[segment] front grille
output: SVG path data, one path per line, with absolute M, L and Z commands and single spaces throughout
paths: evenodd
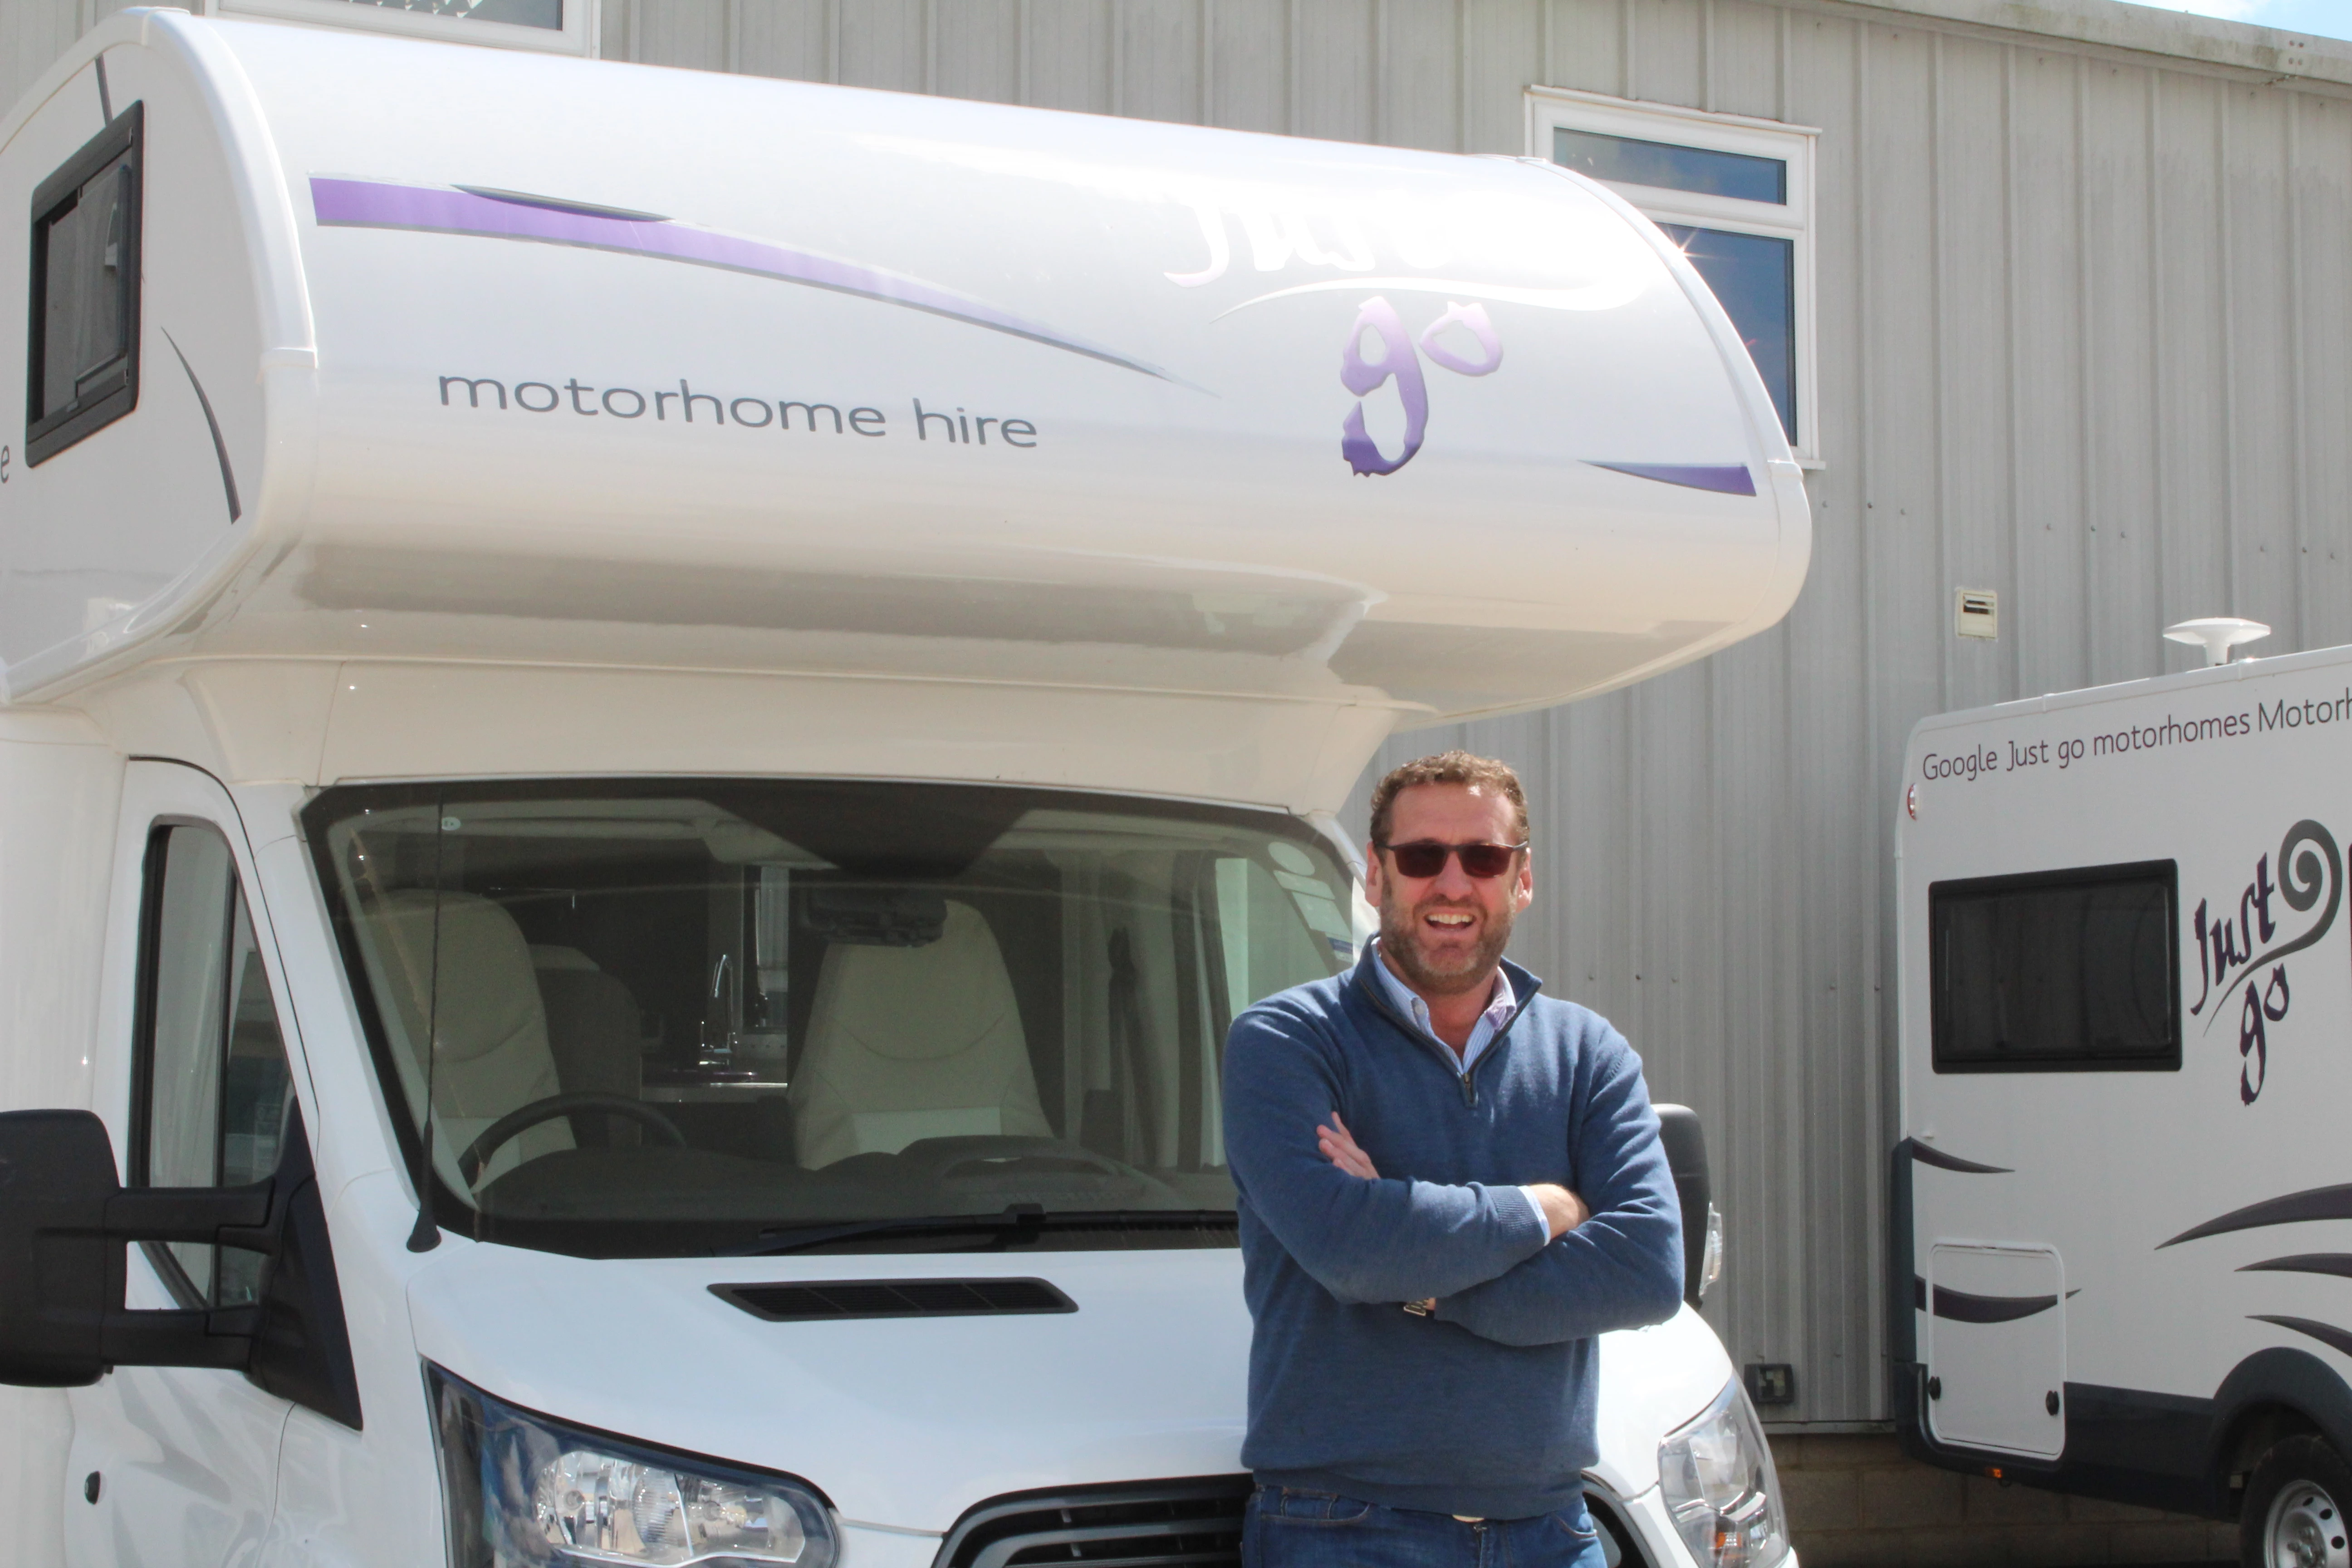
M 1076 1312 L 1076 1303 L 1050 1283 L 1037 1279 L 981 1278 L 977 1279 L 833 1281 L 779 1284 L 725 1284 L 710 1286 L 712 1292 L 758 1317 L 775 1321 Z
M 961 1519 L 943 1542 L 932 1568 L 1049 1568 L 1062 1564 L 1084 1564 L 1087 1568 L 1238 1568 L 1244 1507 L 1254 1485 L 1248 1475 L 1127 1483 L 1011 1495 L 979 1505 Z

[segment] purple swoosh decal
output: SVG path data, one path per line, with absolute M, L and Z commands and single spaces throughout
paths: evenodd
M 1165 380 L 1177 380 L 1160 369 L 933 284 L 818 254 L 588 204 L 502 191 L 491 195 L 457 188 L 317 176 L 310 180 L 317 220 L 321 226 L 389 228 L 525 240 L 625 253 L 752 274 L 904 306 L 1041 343 Z
M 2187 1241 L 2224 1234 L 2285 1224 L 2352 1218 L 2352 1183 L 2293 1193 L 2247 1205 L 2197 1226 L 2158 1245 L 2158 1250 Z
M 2352 1355 L 2352 1332 L 2332 1325 L 2297 1317 L 2252 1314 L 2249 1321 L 2258 1321 L 2290 1329 L 2311 1337 L 2347 1355 Z
M 1735 495 L 1754 496 L 1757 492 L 1751 471 L 1744 465 L 1679 465 L 1610 462 L 1588 460 L 1589 465 L 1640 478 L 1679 486 Z
M 669 221 L 668 216 L 483 186 L 459 185 L 454 188 L 470 195 L 551 211 L 642 222 L 665 223 Z
M 1906 1138 L 1903 1144 L 1908 1147 L 1911 1157 L 1921 1163 L 1962 1173 L 2014 1173 L 2012 1168 L 1998 1167 L 1968 1160 Z

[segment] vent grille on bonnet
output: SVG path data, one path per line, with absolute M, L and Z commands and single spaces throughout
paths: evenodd
M 710 1291 L 761 1318 L 776 1321 L 1076 1312 L 1076 1303 L 1051 1284 L 1039 1279 L 982 1279 L 830 1281 L 765 1284 L 717 1284 Z
M 964 1516 L 945 1539 L 932 1568 L 1050 1568 L 1079 1563 L 1085 1568 L 1235 1568 L 1239 1566 L 1244 1509 L 1254 1485 L 1248 1475 L 1129 1483 L 1009 1496 L 981 1504 Z

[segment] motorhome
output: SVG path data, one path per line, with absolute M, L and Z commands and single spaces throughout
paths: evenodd
M 2246 1563 L 2274 1568 L 2345 1563 L 2344 1506 L 2352 1505 L 2352 1207 L 2337 1110 L 2352 1089 L 2352 958 L 2344 910 L 2345 776 L 2352 770 L 2352 647 L 2238 662 L 1930 719 L 1912 733 L 1898 816 L 1901 1140 L 1893 1152 L 1889 1294 L 1897 1411 L 1912 1451 L 1935 1462 L 2012 1481 L 2240 1521 Z M 2219 619 L 2183 625 L 2216 651 L 2265 628 Z
M 1247 1332 L 1215 1086 L 1223 1034 L 1237 1008 L 1354 961 L 1370 919 L 1335 809 L 1392 730 L 1559 701 L 1684 664 L 1774 623 L 1804 577 L 1808 507 L 1769 398 L 1714 299 L 1656 229 L 1603 190 L 1559 169 L 142 11 L 98 26 L 0 123 L 0 210 L 26 215 L 29 243 L 1 247 L 0 470 L 0 1363 L 6 1557 L 23 1565 L 721 1563 L 863 1568 L 1231 1563 L 1238 1530 Z M 1585 1478 L 1613 1561 L 1708 1568 L 1787 1560 L 1769 1453 L 1722 1347 L 1693 1310 L 1604 1341 L 1601 1462 Z M 1703 1237 L 1703 1173 L 1684 1143 L 1685 1204 Z

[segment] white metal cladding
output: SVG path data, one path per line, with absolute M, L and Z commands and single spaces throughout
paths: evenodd
M 2032 8 L 2062 38 L 1968 21 L 2021 10 L 1967 0 L 1910 0 L 1926 16 L 1820 0 L 602 0 L 604 56 L 1445 150 L 1521 153 L 1524 88 L 1538 83 L 1820 126 L 1816 215 L 1822 469 L 1809 476 L 1818 525 L 1808 586 L 1783 625 L 1703 664 L 1568 710 L 1398 737 L 1382 763 L 1459 741 L 1523 766 L 1536 809 L 1540 898 L 1517 951 L 1556 986 L 1612 1016 L 1645 1053 L 1655 1090 L 1706 1115 L 1728 1230 L 1728 1271 L 1707 1310 L 1737 1359 L 1796 1363 L 1801 1420 L 1843 1423 L 1885 1414 L 1880 1279 L 1883 1166 L 1892 1128 L 1892 820 L 1906 735 L 1926 713 L 2190 667 L 2199 655 L 2161 642 L 2160 627 L 2192 614 L 2245 614 L 2277 628 L 2261 653 L 2352 642 L 2352 96 L 2338 45 L 2287 67 L 2283 37 L 2085 0 Z M 0 89 L 19 91 L 105 0 L 9 0 L 0 7 Z M 1954 638 L 1950 595 L 1960 584 L 1999 591 L 2007 613 L 1997 642 Z

